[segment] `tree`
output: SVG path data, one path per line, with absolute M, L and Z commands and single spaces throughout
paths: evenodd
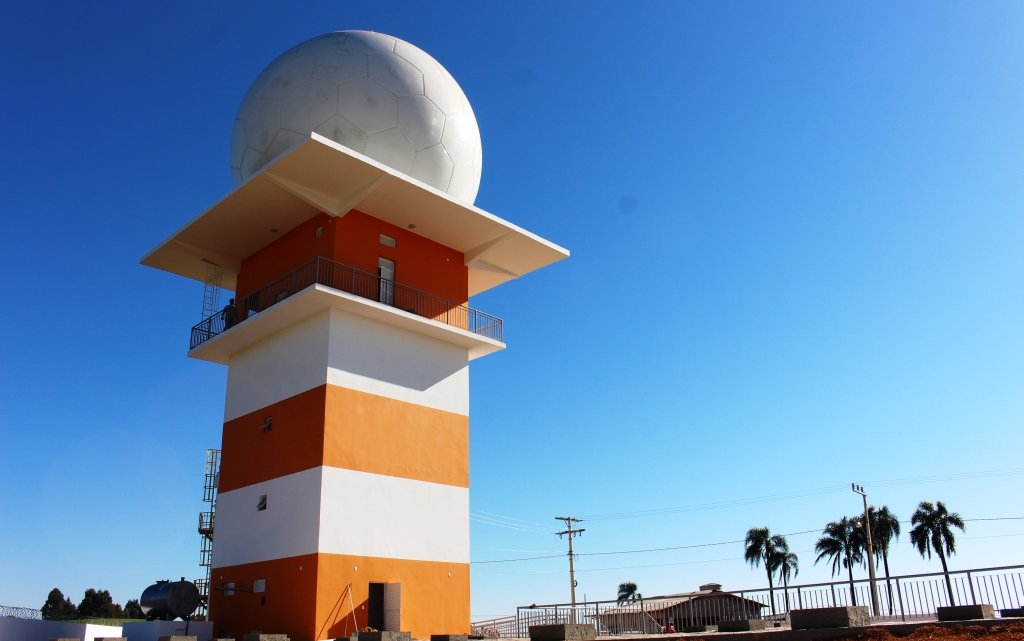
M 788 595 L 788 582 L 791 577 L 797 575 L 799 571 L 798 564 L 798 558 L 795 553 L 788 551 L 788 543 L 785 552 L 781 553 L 777 561 L 777 572 L 784 585 L 785 604 L 787 613 L 790 609 L 790 605 Z
M 44 620 L 72 620 L 78 618 L 78 610 L 68 597 L 67 599 L 58 588 L 53 588 L 49 593 L 46 601 L 41 609 L 41 615 Z
M 872 541 L 876 560 L 880 559 L 883 564 L 888 595 L 889 613 L 893 611 L 893 598 L 887 554 L 889 548 L 892 542 L 898 540 L 901 530 L 899 519 L 885 506 L 876 510 L 872 505 L 869 509 L 869 518 L 872 536 Z
M 636 582 L 628 581 L 619 584 L 618 589 L 617 602 L 621 604 L 642 599 L 642 594 L 638 592 L 638 588 Z
M 123 609 L 125 618 L 134 619 L 144 619 L 146 618 L 138 599 L 132 599 L 127 601 Z
M 788 552 L 788 545 L 784 537 L 780 535 L 772 535 L 768 527 L 748 529 L 745 539 L 744 559 L 753 567 L 757 567 L 763 564 L 767 575 L 769 586 L 769 598 L 773 616 L 776 612 L 773 595 L 773 577 L 778 566 L 780 556 Z
M 949 598 L 949 605 L 954 605 L 954 596 L 949 576 L 946 557 L 955 554 L 955 539 L 952 529 L 954 527 L 964 531 L 965 527 L 963 519 L 956 513 L 951 513 L 940 500 L 933 506 L 930 502 L 922 501 L 910 519 L 913 527 L 909 533 L 910 540 L 922 557 L 930 558 L 933 549 L 941 561 Z
M 860 534 L 861 528 L 856 527 L 854 519 L 844 517 L 838 521 L 828 523 L 822 533 L 822 537 L 815 543 L 815 550 L 818 554 L 815 564 L 824 559 L 829 559 L 832 563 L 832 575 L 836 576 L 840 571 L 840 567 L 848 569 L 850 587 L 851 605 L 856 605 L 856 599 L 853 581 L 852 569 L 855 564 L 863 561 L 863 534 Z
M 107 590 L 98 591 L 91 588 L 85 591 L 84 596 L 78 607 L 79 618 L 124 618 L 124 613 L 119 604 L 114 603 L 110 594 Z

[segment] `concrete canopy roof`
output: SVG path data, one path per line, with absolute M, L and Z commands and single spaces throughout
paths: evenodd
M 204 282 L 207 261 L 221 266 L 221 286 L 233 290 L 242 261 L 319 212 L 340 217 L 354 209 L 413 232 L 463 253 L 469 272 L 469 295 L 474 295 L 569 256 L 569 251 L 481 209 L 455 201 L 446 194 L 313 132 L 158 246 L 142 259 L 142 264 Z

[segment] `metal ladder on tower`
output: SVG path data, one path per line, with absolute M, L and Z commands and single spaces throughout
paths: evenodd
M 221 458 L 221 449 L 208 449 L 206 453 L 204 488 L 203 501 L 209 504 L 209 509 L 200 513 L 198 531 L 201 537 L 200 567 L 205 569 L 205 577 L 196 580 L 196 585 L 199 589 L 201 601 L 197 613 L 206 615 L 208 610 L 210 587 L 212 548 L 214 533 L 217 489 L 219 481 L 219 470 Z
M 220 296 L 221 292 L 220 281 L 220 266 L 216 264 L 204 259 L 206 270 L 204 282 L 203 304 L 200 321 L 212 317 L 220 308 Z

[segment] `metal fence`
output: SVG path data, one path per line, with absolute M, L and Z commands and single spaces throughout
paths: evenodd
M 0 605 L 0 617 L 10 617 L 24 619 L 40 620 L 42 617 L 41 610 L 32 608 L 12 606 L 6 606 Z
M 496 618 L 479 621 L 471 624 L 472 634 L 482 636 L 488 638 L 508 638 L 517 636 L 517 620 L 515 616 L 507 616 L 505 617 Z
M 661 633 L 670 622 L 678 633 L 693 630 L 714 630 L 720 621 L 755 618 L 774 619 L 784 626 L 791 610 L 814 608 L 871 604 L 870 585 L 866 578 L 853 581 L 841 581 L 783 586 L 772 589 L 762 588 L 647 597 L 626 603 L 611 601 L 590 602 L 576 605 L 560 604 L 520 606 L 514 616 L 473 623 L 475 633 L 490 637 L 528 637 L 529 626 L 546 624 L 593 623 L 599 635 L 644 634 Z M 873 622 L 934 620 L 939 606 L 990 604 L 997 611 L 1024 608 L 1024 564 L 949 572 L 949 583 L 954 596 L 951 604 L 945 574 L 934 573 L 881 577 L 876 580 L 880 610 L 871 617 Z M 707 598 L 716 595 L 731 595 L 727 598 Z
M 875 621 L 907 621 L 934 618 L 937 608 L 953 605 L 991 604 L 996 610 L 1020 608 L 1024 602 L 1024 564 L 949 572 L 949 579 L 953 594 L 951 603 L 945 577 L 942 573 L 905 575 L 886 578 L 882 576 L 876 580 L 880 610 L 871 617 Z M 856 579 L 852 584 L 848 581 L 798 585 L 773 589 L 771 593 L 766 589 L 740 590 L 735 593 L 764 603 L 766 613 L 773 611 L 784 618 L 791 609 L 797 609 L 859 605 L 871 606 L 870 582 L 866 579 Z
M 235 309 L 222 311 L 205 318 L 191 329 L 190 350 L 253 316 L 314 284 L 318 284 L 386 305 L 499 341 L 503 341 L 503 323 L 501 319 L 472 308 L 355 268 L 323 257 L 317 257 L 247 296 L 243 301 L 237 301 Z

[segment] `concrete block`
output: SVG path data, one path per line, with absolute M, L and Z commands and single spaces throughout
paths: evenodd
M 816 629 L 854 627 L 863 627 L 869 625 L 870 619 L 867 606 L 849 606 L 840 607 L 801 609 L 791 611 L 791 626 L 793 630 L 804 629 Z
M 995 619 L 995 614 L 993 606 L 989 604 L 980 604 L 976 605 L 969 605 L 937 607 L 937 616 L 939 621 L 957 621 L 979 619 Z
M 744 620 L 721 621 L 718 625 L 719 632 L 736 632 L 759 631 L 767 629 L 766 621 L 762 619 L 742 619 Z
M 289 637 L 284 634 L 271 634 L 256 632 L 251 632 L 244 635 L 243 641 L 290 641 Z
M 358 641 L 411 641 L 411 632 L 405 631 L 378 631 L 376 632 L 359 632 L 358 637 Z
M 1024 608 L 1005 608 L 1000 610 L 1001 617 L 1006 618 L 1024 618 Z
M 593 641 L 596 637 L 596 627 L 592 624 L 549 624 L 529 626 L 529 636 L 532 641 Z
M 468 641 L 468 634 L 432 634 L 429 641 Z

